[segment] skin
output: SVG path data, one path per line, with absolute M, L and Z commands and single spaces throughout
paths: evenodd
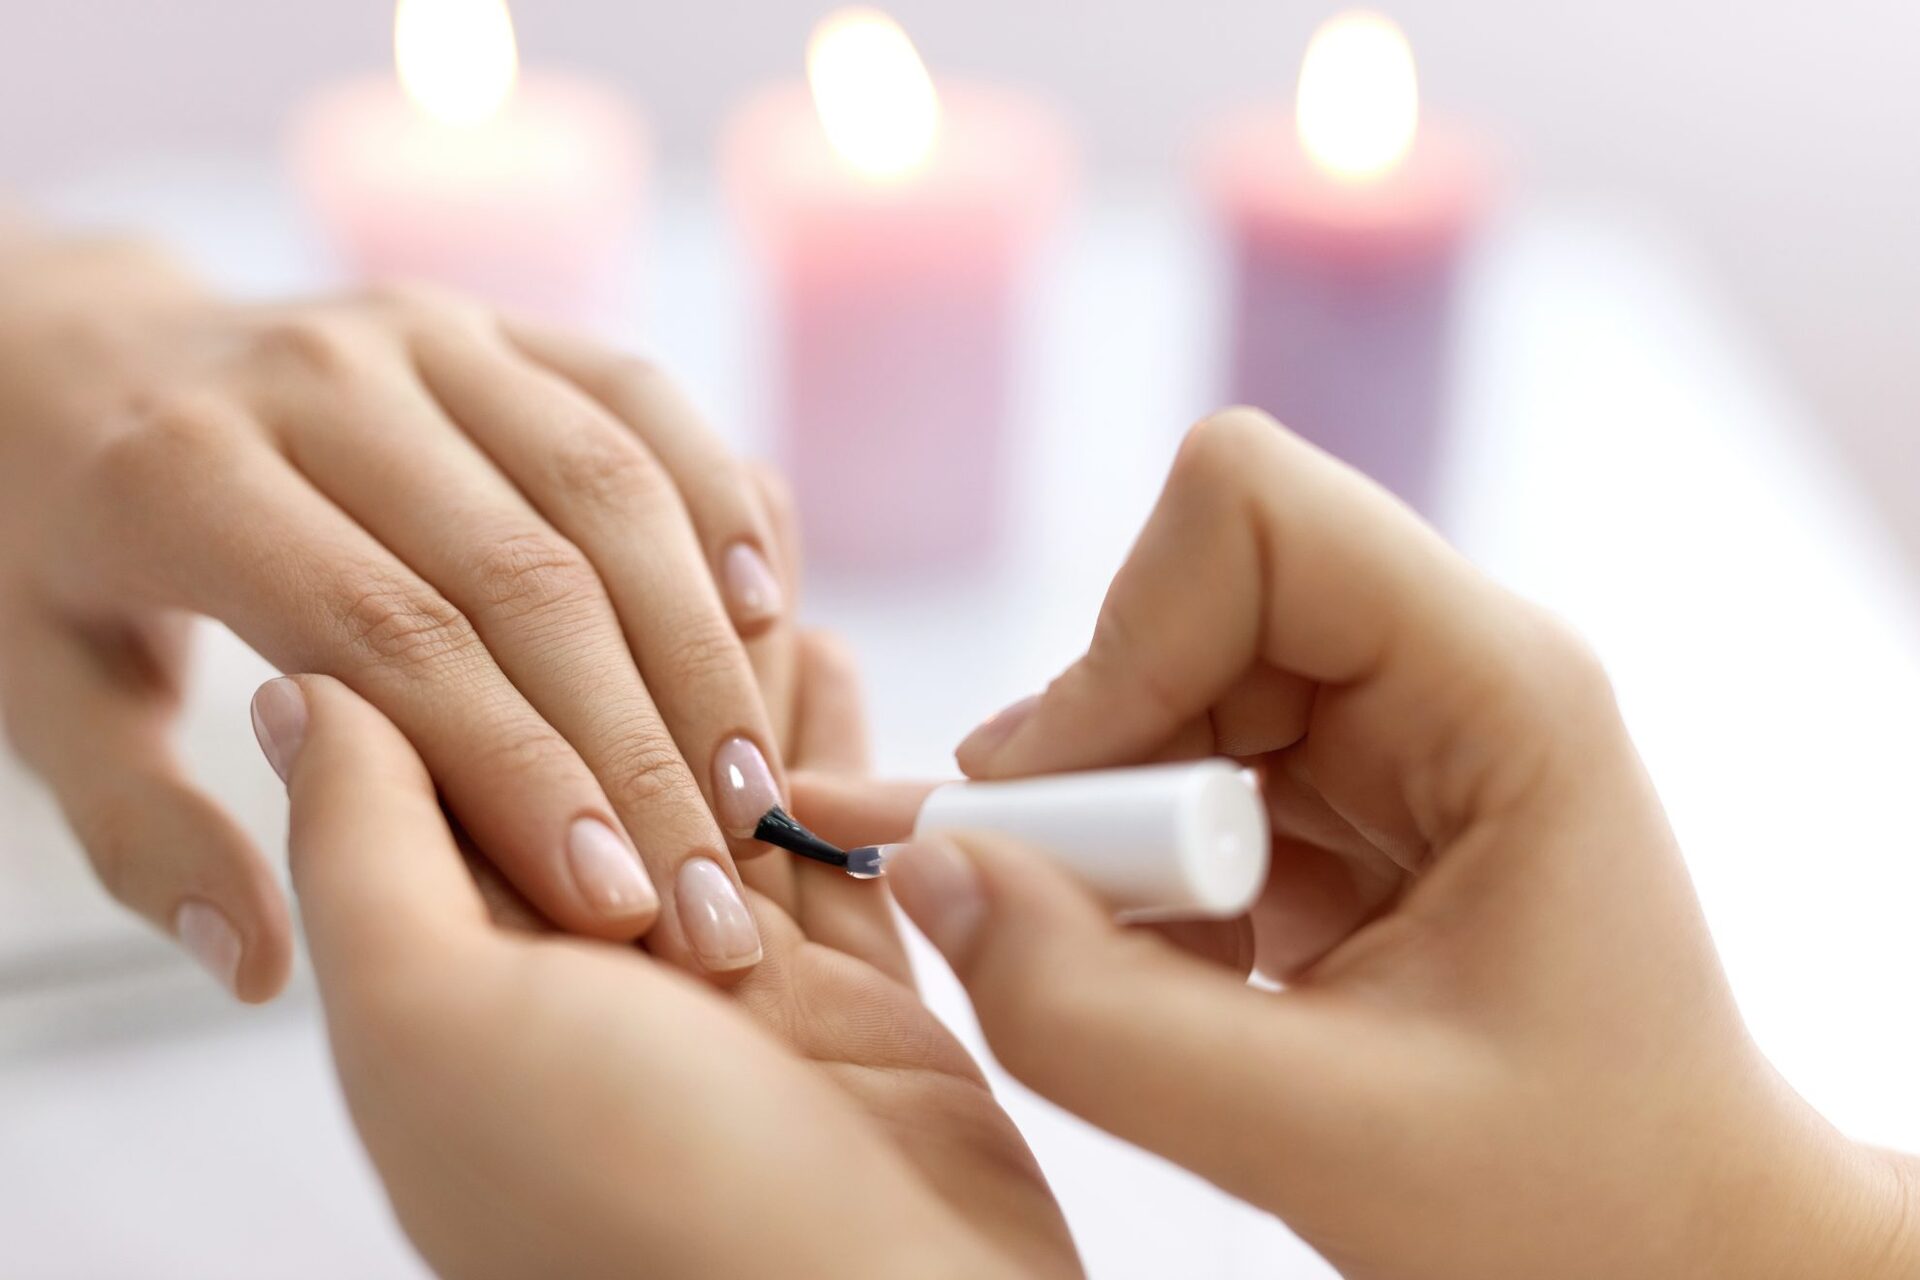
M 752 893 L 767 958 L 727 993 L 695 981 L 637 950 L 548 932 L 499 882 L 476 889 L 413 748 L 386 720 L 337 681 L 298 676 L 308 727 L 290 768 L 292 874 L 345 1095 L 405 1230 L 438 1274 L 452 1277 L 653 1276 L 1046 1277 L 1079 1273 L 1073 1247 L 1037 1167 L 968 1055 L 916 996 L 882 887 L 774 853 L 750 865 L 751 876 L 777 865 L 790 876 L 788 906 Z M 793 759 L 821 770 L 853 769 L 864 760 L 864 734 L 845 657 L 812 639 L 805 643 Z
M 577 339 L 512 323 L 466 302 L 408 288 L 313 302 L 245 306 L 214 297 L 152 250 L 123 242 L 56 240 L 13 224 L 0 229 L 0 706 L 18 752 L 51 784 L 108 890 L 166 932 L 180 931 L 189 906 L 220 940 L 209 963 L 243 1000 L 270 998 L 288 975 L 292 931 L 280 887 L 234 821 L 186 778 L 170 742 L 195 614 L 220 620 L 282 670 L 331 674 L 374 704 L 416 744 L 451 812 L 479 848 L 545 917 L 583 936 L 636 939 L 688 969 L 734 976 L 755 956 L 698 954 L 682 924 L 678 871 L 693 858 L 717 863 L 722 894 L 761 846 L 721 831 L 712 762 L 722 743 L 740 737 L 757 746 L 778 786 L 783 725 L 766 708 L 790 706 L 794 647 L 778 591 L 745 601 L 722 590 L 743 553 L 783 576 L 766 494 L 657 371 Z M 580 819 L 603 825 L 621 885 L 617 896 L 583 869 L 572 842 Z
M 1491 583 L 1381 490 L 1250 410 L 1203 422 L 1186 441 L 1158 506 L 1107 598 L 1088 651 L 1043 693 L 984 725 L 958 751 L 963 770 L 980 779 L 1222 753 L 1260 767 L 1275 831 L 1272 876 L 1252 912 L 1259 968 L 1285 989 L 1255 989 L 1141 931 L 1124 929 L 1038 851 L 984 835 L 932 841 L 903 853 L 888 869 L 896 899 L 954 965 L 999 1060 L 1043 1096 L 1277 1214 L 1350 1277 L 1428 1280 L 1504 1277 L 1890 1277 L 1920 1274 L 1920 1180 L 1915 1161 L 1848 1142 L 1789 1089 L 1750 1041 L 1726 984 L 1672 834 L 1596 659 L 1560 622 Z M 803 816 L 846 841 L 902 837 L 919 791 L 818 778 L 796 784 Z

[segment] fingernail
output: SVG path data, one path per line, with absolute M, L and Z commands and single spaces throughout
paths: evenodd
M 784 605 L 782 589 L 769 564 L 756 547 L 745 541 L 733 543 L 722 556 L 722 579 L 730 614 L 737 626 L 764 622 L 779 615 Z
M 307 707 L 300 686 L 288 677 L 278 677 L 263 684 L 256 692 L 251 702 L 250 715 L 257 740 L 268 762 L 285 784 L 288 780 L 291 768 L 304 741 L 308 720 Z
M 759 962 L 763 950 L 752 916 L 733 881 L 716 861 L 698 856 L 683 863 L 676 878 L 676 896 L 680 922 L 689 944 L 701 963 L 710 971 L 731 971 Z
M 190 899 L 179 906 L 174 916 L 174 933 L 182 948 L 231 994 L 236 991 L 237 975 L 242 953 L 242 943 L 236 931 L 219 910 L 204 902 Z
M 770 769 L 756 745 L 744 736 L 727 739 L 717 750 L 713 762 L 713 790 L 720 823 L 728 835 L 738 838 L 749 838 L 766 812 L 780 803 L 780 796 Z
M 965 856 L 948 841 L 928 841 L 890 850 L 885 862 L 886 880 L 900 906 L 942 954 L 950 958 L 967 949 L 986 911 L 985 895 L 977 871 Z
M 567 849 L 573 875 L 582 894 L 599 913 L 616 919 L 638 916 L 656 907 L 659 899 L 634 849 L 606 823 L 590 816 L 575 819 L 568 832 Z
M 983 761 L 990 758 L 1012 735 L 1039 704 L 1040 695 L 1036 694 L 1020 699 L 983 722 L 964 739 L 956 750 L 956 756 L 964 759 L 969 757 Z

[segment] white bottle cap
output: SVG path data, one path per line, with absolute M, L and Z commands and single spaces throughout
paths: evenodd
M 1116 911 L 1133 920 L 1237 916 L 1250 906 L 1265 882 L 1270 854 L 1267 812 L 1253 776 L 1230 761 L 1217 760 L 1054 775 L 1003 782 L 959 782 L 936 787 L 922 805 L 914 831 L 916 838 L 935 831 L 980 830 L 1005 834 L 1037 846 L 1104 896 Z

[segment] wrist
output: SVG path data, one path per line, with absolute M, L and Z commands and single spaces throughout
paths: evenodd
M 1729 1188 L 1736 1200 L 1718 1220 L 1725 1231 L 1713 1252 L 1721 1264 L 1707 1273 L 1801 1280 L 1902 1280 L 1920 1273 L 1920 1163 L 1909 1157 L 1848 1140 L 1801 1102 L 1785 1129 L 1791 1136 Z

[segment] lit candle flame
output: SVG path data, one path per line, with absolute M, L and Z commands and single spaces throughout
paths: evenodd
M 506 0 L 399 0 L 395 15 L 394 42 L 397 73 L 406 93 L 428 114 L 450 125 L 467 126 L 483 123 L 498 114 L 512 92 L 517 73 L 517 56 L 514 32 Z
M 904 178 L 923 165 L 932 151 L 940 119 L 940 106 L 934 85 L 909 37 L 894 19 L 873 9 L 851 8 L 832 13 L 819 24 L 810 41 L 807 58 L 808 77 L 818 117 L 830 142 L 855 168 L 872 177 L 885 180 Z
M 1313 35 L 1303 60 L 1298 89 L 1298 132 L 1304 148 L 1317 165 L 1337 179 L 1362 182 L 1379 178 L 1395 170 L 1410 153 L 1418 127 L 1417 75 L 1411 48 L 1401 28 L 1388 17 L 1365 10 L 1330 17 Z

